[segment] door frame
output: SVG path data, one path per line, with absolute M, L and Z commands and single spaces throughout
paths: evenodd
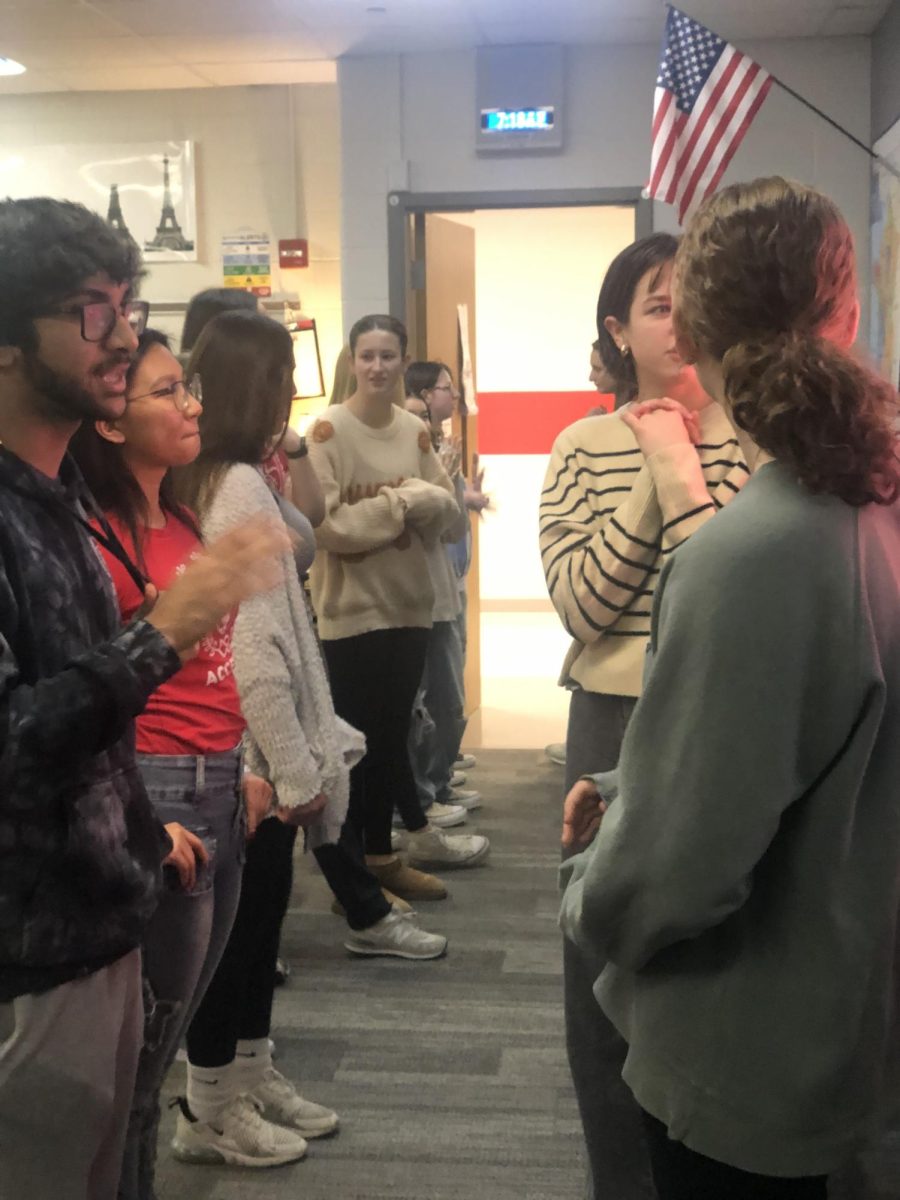
M 630 206 L 635 208 L 635 238 L 648 236 L 653 230 L 653 201 L 644 198 L 640 187 L 610 188 L 532 189 L 489 191 L 420 193 L 393 190 L 387 197 L 389 312 L 406 322 L 409 315 L 406 310 L 409 279 L 407 231 L 408 217 L 413 214 L 438 213 L 483 209 Z

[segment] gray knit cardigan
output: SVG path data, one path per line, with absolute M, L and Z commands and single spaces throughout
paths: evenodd
M 241 603 L 233 631 L 235 676 L 247 728 L 245 739 L 247 767 L 271 781 L 279 807 L 291 808 L 307 804 L 321 792 L 329 799 L 320 819 L 306 832 L 309 847 L 336 842 L 348 808 L 350 769 L 365 755 L 364 735 L 336 716 L 322 658 L 292 554 L 283 555 L 284 582 L 270 591 Z M 248 464 L 229 467 L 201 515 L 203 537 L 209 542 L 252 515 L 264 513 L 281 520 L 278 505 L 260 473 Z

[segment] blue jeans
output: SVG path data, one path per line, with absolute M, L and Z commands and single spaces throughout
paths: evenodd
M 237 750 L 203 757 L 138 755 L 138 763 L 155 813 L 162 824 L 179 823 L 201 838 L 209 856 L 208 865 L 198 865 L 195 887 L 189 892 L 184 891 L 173 868 L 166 867 L 160 903 L 146 931 L 143 946 L 145 1006 L 144 1044 L 140 1056 L 118 1194 L 119 1200 L 154 1200 L 153 1180 L 160 1109 L 159 1092 L 187 1027 L 206 990 L 228 939 L 239 900 L 245 839 L 241 753 Z
M 416 698 L 410 731 L 409 751 L 420 802 L 425 811 L 435 801 L 445 803 L 451 799 L 450 780 L 466 726 L 464 676 L 464 650 L 459 619 L 446 622 L 435 622 L 429 636 L 425 669 L 420 690 Z

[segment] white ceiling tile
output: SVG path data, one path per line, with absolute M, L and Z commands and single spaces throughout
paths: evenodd
M 273 62 L 236 62 L 203 64 L 202 69 L 204 77 L 217 86 L 236 86 L 265 84 L 312 83 L 335 83 L 337 73 L 336 63 L 332 60 Z
M 655 43 L 661 35 L 666 9 L 655 0 L 489 0 L 121 0 L 0 0 L 0 50 L 30 67 L 26 75 L 0 86 L 0 93 L 66 87 L 124 89 L 266 82 L 289 78 L 342 55 L 434 52 L 486 44 L 560 43 L 564 44 Z M 891 4 L 888 0 L 684 0 L 689 13 L 735 43 L 758 39 L 871 33 Z M 385 13 L 366 11 L 381 5 Z
M 96 37 L 112 37 L 128 34 L 128 28 L 109 14 L 99 12 L 91 5 L 83 4 L 78 0 L 32 0 L 28 3 L 0 5 L 0 43 L 7 38 L 25 38 L 36 40 L 52 37 L 61 37 L 78 40 Z
M 55 76 L 70 89 L 81 91 L 111 91 L 148 90 L 212 86 L 211 82 L 200 74 L 184 66 L 174 65 L 138 68 L 94 67 L 85 71 L 55 71 Z
M 10 41 L 9 53 L 30 70 L 73 69 L 77 64 L 115 68 L 131 67 L 136 65 L 165 66 L 171 62 L 171 56 L 146 40 L 133 37 L 79 39 L 76 46 L 64 38 L 36 41 Z
M 22 75 L 11 77 L 0 77 L 0 96 L 6 95 L 66 91 L 71 90 L 68 85 L 49 73 L 37 71 L 29 71 Z
M 156 50 L 166 55 L 169 60 L 195 64 L 215 63 L 220 64 L 320 60 L 327 57 L 320 44 L 308 35 L 276 35 L 265 34 L 243 37 L 155 37 L 149 40 Z

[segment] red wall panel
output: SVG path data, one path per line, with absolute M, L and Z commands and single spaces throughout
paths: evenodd
M 600 405 L 612 409 L 613 397 L 586 390 L 577 392 L 483 392 L 478 395 L 479 416 L 478 423 L 479 450 L 483 454 L 549 454 L 556 437 L 564 428 L 585 416 L 591 409 Z

